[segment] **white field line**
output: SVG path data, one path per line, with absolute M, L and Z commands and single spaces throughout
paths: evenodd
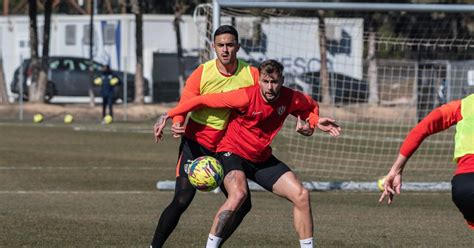
M 79 131 L 77 132 L 84 131 L 104 132 L 112 132 L 116 133 L 120 132 L 125 133 L 148 133 L 152 134 L 153 132 L 153 127 L 148 128 L 150 129 L 132 128 L 119 128 L 105 127 L 107 128 L 99 127 L 92 127 L 78 126 L 74 126 L 73 129 L 75 131 Z
M 98 124 L 95 127 L 94 125 L 86 126 L 79 124 L 71 124 L 70 127 L 75 131 L 82 132 L 80 131 L 101 132 L 108 132 L 119 133 L 117 132 L 126 133 L 148 133 L 153 134 L 153 127 L 151 124 L 149 128 L 145 128 L 121 127 L 105 126 Z M 1 123 L 0 121 L 0 126 L 10 126 L 14 125 L 19 126 L 33 126 L 33 125 L 51 128 L 57 127 L 64 126 L 64 124 L 56 123 L 43 123 L 39 124 L 27 123 L 20 123 L 16 124 L 8 123 Z
M 97 167 L 91 166 L 85 167 L 79 166 L 81 167 L 65 167 L 43 166 L 24 167 L 6 166 L 2 166 L 1 165 L 0 170 L 154 170 L 158 168 L 156 167 Z
M 64 194 L 85 195 L 90 195 L 109 194 L 113 195 L 120 194 L 154 194 L 157 192 L 155 191 L 67 191 L 45 190 L 33 190 L 29 191 L 19 190 L 13 190 L 9 191 L 0 191 L 0 195 L 11 194 Z

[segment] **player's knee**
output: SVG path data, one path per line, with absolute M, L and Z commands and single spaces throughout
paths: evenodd
M 178 210 L 182 211 L 186 210 L 188 206 L 189 206 L 192 201 L 193 197 L 183 196 L 179 196 L 174 199 L 172 203 L 173 207 L 174 207 Z
M 228 195 L 230 196 L 229 197 L 228 200 L 230 206 L 235 209 L 239 208 L 246 200 L 248 195 L 246 191 L 244 190 L 237 190 Z
M 295 196 L 293 201 L 295 205 L 299 206 L 300 207 L 305 207 L 309 206 L 310 199 L 309 198 L 309 192 L 306 188 L 302 187 L 301 188 Z

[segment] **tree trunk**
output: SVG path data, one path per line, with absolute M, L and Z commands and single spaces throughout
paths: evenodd
M 119 0 L 119 2 L 120 10 L 121 14 L 126 14 L 127 4 L 126 0 Z
M 3 61 L 0 55 L 0 104 L 9 104 L 5 81 L 3 69 Z
M 182 50 L 181 38 L 180 25 L 181 18 L 180 14 L 175 13 L 174 25 L 176 36 L 177 55 L 178 63 L 178 72 L 179 92 L 181 93 L 184 87 L 184 64 Z
M 135 13 L 136 35 L 136 61 L 135 84 L 135 96 L 134 103 L 139 104 L 144 104 L 144 93 L 143 64 L 143 33 L 142 26 L 143 28 L 141 1 L 139 0 L 133 0 L 133 13 Z
M 9 0 L 3 0 L 3 15 L 5 16 L 9 15 Z
M 320 58 L 320 83 L 321 89 L 322 103 L 327 104 L 331 103 L 331 100 L 329 88 L 329 75 L 327 65 L 327 53 L 326 38 L 325 29 L 324 14 L 320 12 L 319 17 L 319 24 Z
M 93 89 L 94 88 L 93 79 L 94 75 L 93 58 L 94 34 L 94 5 L 93 0 L 89 0 L 88 3 L 88 10 L 90 15 L 90 19 L 89 40 L 89 89 L 88 91 L 90 100 L 89 105 L 92 107 L 96 106 L 95 105 L 95 95 Z
M 212 36 L 213 29 L 212 22 L 212 11 L 210 8 L 206 13 L 206 38 L 205 45 L 204 49 L 202 49 L 199 55 L 200 55 L 200 62 L 203 63 L 211 59 L 212 55 L 211 46 L 212 41 L 213 43 Z M 208 41 L 209 43 L 206 42 Z
M 110 1 L 111 0 L 105 0 L 104 3 L 106 10 L 108 14 L 113 14 L 113 10 L 112 5 Z
M 46 0 L 45 3 L 44 24 L 43 41 L 43 47 L 41 61 L 41 68 L 39 76 L 37 93 L 30 99 L 34 102 L 44 102 L 45 98 L 46 88 L 47 90 L 48 77 L 47 77 L 49 69 L 49 47 L 50 33 L 50 29 L 52 10 L 52 0 Z
M 182 48 L 182 44 L 180 26 L 181 19 L 183 12 L 184 14 L 189 7 L 189 6 L 182 1 L 176 0 L 173 8 L 175 17 L 173 22 L 176 36 L 177 57 L 178 61 L 178 73 L 179 89 L 180 93 L 184 87 L 184 76 L 185 78 L 184 71 L 184 64 Z
M 379 103 L 378 91 L 377 76 L 377 72 L 376 49 L 376 41 L 375 43 L 376 34 L 373 27 L 370 27 L 368 41 L 368 54 L 367 59 L 369 64 L 368 67 L 368 73 L 369 93 L 369 97 L 368 102 L 373 105 L 375 105 Z
M 38 77 L 39 73 L 40 65 L 38 57 L 38 49 L 37 26 L 37 5 L 36 0 L 29 0 L 29 7 L 28 9 L 30 21 L 30 40 L 31 62 L 31 82 L 28 90 L 28 94 L 30 99 L 35 95 L 38 87 Z

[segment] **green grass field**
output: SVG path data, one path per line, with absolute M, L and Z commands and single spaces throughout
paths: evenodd
M 171 200 L 173 192 L 156 190 L 156 182 L 160 180 L 173 180 L 178 142 L 167 135 L 163 143 L 155 144 L 152 133 L 152 123 L 119 123 L 106 126 L 95 124 L 75 124 L 70 126 L 43 123 L 39 125 L 5 122 L 0 125 L 0 247 L 147 247 L 151 239 L 160 213 Z M 468 230 L 449 193 L 404 193 L 390 206 L 378 203 L 378 194 L 358 192 L 312 192 L 312 199 L 316 244 L 320 247 L 471 247 L 474 242 L 474 233 Z M 291 204 L 267 192 L 252 192 L 253 208 L 241 226 L 227 243 L 227 247 L 299 247 L 296 234 L 293 229 Z M 224 199 L 223 194 L 199 193 L 168 241 L 167 247 L 203 247 L 215 212 Z M 275 145 L 282 160 L 289 156 L 284 153 L 287 142 L 281 141 Z

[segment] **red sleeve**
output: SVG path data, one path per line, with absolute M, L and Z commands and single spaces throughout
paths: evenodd
M 411 156 L 418 148 L 426 137 L 436 133 L 447 129 L 458 122 L 462 119 L 461 112 L 461 100 L 456 100 L 441 106 L 435 109 L 429 114 L 419 123 L 410 131 L 400 149 L 400 153 L 407 158 Z
M 189 100 L 190 99 L 196 96 L 200 95 L 200 85 L 203 69 L 203 65 L 201 65 L 193 71 L 186 81 L 185 86 L 182 91 L 178 105 Z M 186 113 L 182 113 L 182 114 L 174 116 L 173 119 L 173 123 L 183 123 L 185 119 L 186 115 Z
M 226 108 L 237 109 L 241 110 L 246 108 L 249 103 L 249 98 L 246 91 L 246 88 L 236 90 L 222 93 L 210 94 L 201 95 L 193 98 L 188 101 L 181 103 L 177 106 L 168 112 L 168 116 L 172 117 L 200 108 L 204 107 L 217 108 Z
M 319 118 L 319 107 L 318 103 L 309 96 L 297 91 L 294 91 L 294 96 L 292 104 L 292 111 L 289 113 L 296 117 L 299 116 L 303 120 L 309 119 L 308 121 L 311 127 L 313 128 L 317 125 Z
M 258 68 L 254 67 L 255 66 L 250 66 L 250 70 L 252 77 L 254 81 L 254 85 L 257 85 L 259 81 L 259 73 Z

